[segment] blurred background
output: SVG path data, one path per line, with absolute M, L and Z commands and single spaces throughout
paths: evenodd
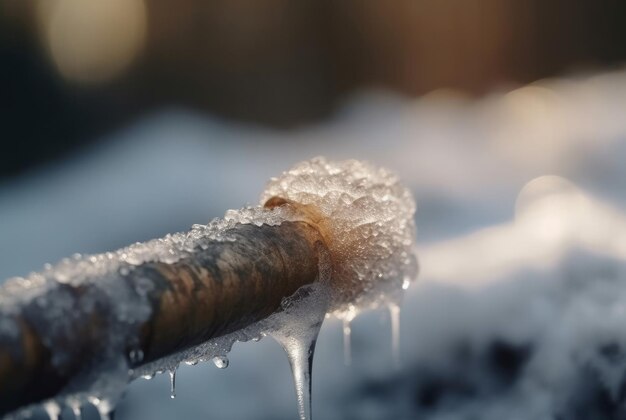
M 366 159 L 396 171 L 417 196 L 418 252 L 421 264 L 420 279 L 408 292 L 402 314 L 402 372 L 392 370 L 387 314 L 372 312 L 355 320 L 353 330 L 354 365 L 343 367 L 340 326 L 329 321 L 321 333 L 314 371 L 314 411 L 319 419 L 626 419 L 626 308 L 626 164 L 626 1 L 505 0 L 461 1 L 412 0 L 391 2 L 246 0 L 104 0 L 0 0 L 0 267 L 0 279 L 25 274 L 75 252 L 96 253 L 181 230 L 257 200 L 266 180 L 297 162 L 316 156 Z M 166 375 L 132 384 L 116 415 L 118 419 L 148 418 L 289 419 L 297 417 L 287 360 L 276 343 L 265 341 L 235 345 L 228 370 L 222 371 L 204 364 L 180 369 L 177 400 L 170 400 Z

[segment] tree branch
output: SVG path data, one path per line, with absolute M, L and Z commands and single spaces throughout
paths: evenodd
M 59 283 L 45 292 L 44 296 L 20 301 L 17 311 L 0 308 L 0 414 L 5 414 L 24 406 L 53 397 L 65 389 L 71 381 L 97 359 L 115 335 L 119 319 L 127 316 L 111 296 L 129 295 L 129 304 L 140 299 L 148 302 L 150 310 L 146 320 L 141 322 L 133 336 L 124 338 L 122 345 L 127 355 L 132 351 L 141 352 L 140 361 L 128 356 L 129 367 L 137 367 L 248 326 L 268 316 L 279 309 L 282 299 L 291 295 L 301 286 L 315 282 L 318 277 L 319 249 L 325 244 L 317 228 L 305 222 L 284 222 L 277 226 L 240 224 L 227 231 L 230 241 L 211 241 L 205 249 L 199 247 L 189 256 L 173 263 L 147 262 L 126 270 L 107 273 L 100 279 L 74 284 L 70 282 Z M 56 333 L 54 343 L 47 337 L 47 332 L 58 328 L 70 330 Z M 42 316 L 42 310 L 55 312 L 47 316 Z M 48 302 L 49 308 L 42 306 L 41 298 Z M 106 294 L 111 288 L 116 290 L 114 295 Z M 97 280 L 107 281 L 105 288 Z

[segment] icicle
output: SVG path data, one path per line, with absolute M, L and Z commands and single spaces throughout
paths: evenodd
M 358 313 L 356 306 L 350 304 L 347 311 L 341 315 L 340 319 L 342 320 L 343 345 L 344 353 L 344 363 L 346 366 L 350 366 L 352 362 L 351 329 L 351 323 L 356 317 Z
M 269 333 L 281 345 L 287 354 L 294 380 L 300 420 L 311 420 L 311 373 L 315 347 L 318 335 L 328 307 L 328 291 L 324 285 L 318 283 L 313 285 L 304 287 L 298 290 L 295 295 L 283 302 L 283 312 L 276 314 L 274 320 L 278 322 L 279 327 Z
M 176 396 L 175 388 L 176 384 L 176 368 L 169 370 L 170 382 L 170 396 L 173 400 Z
M 97 406 L 96 406 L 100 419 L 101 420 L 113 420 L 113 412 L 109 411 L 107 411 Z
M 75 420 L 80 420 L 82 419 L 81 410 L 81 404 L 77 401 L 72 401 L 68 403 L 68 404 L 74 416 Z
M 311 420 L 311 375 L 312 365 L 316 341 L 321 323 L 318 327 L 314 328 L 298 337 L 285 337 L 275 336 L 286 352 L 289 360 L 295 384 L 300 420 Z
M 43 404 L 43 406 L 44 411 L 45 411 L 49 418 L 49 420 L 58 420 L 61 412 L 61 408 L 60 408 L 59 404 L 54 401 L 49 401 Z
M 351 321 L 344 318 L 343 323 L 343 336 L 344 358 L 344 363 L 346 366 L 350 366 L 352 362 L 351 347 Z
M 224 369 L 228 367 L 229 365 L 229 361 L 228 357 L 224 356 L 217 356 L 212 359 L 212 360 L 216 367 L 220 369 Z
M 399 369 L 400 367 L 400 306 L 394 303 L 390 303 L 388 307 L 390 315 L 391 323 L 391 345 L 392 357 L 393 365 L 395 369 Z
M 114 415 L 113 410 L 111 406 L 108 401 L 93 396 L 88 398 L 89 402 L 95 407 L 98 413 L 101 420 L 113 420 Z

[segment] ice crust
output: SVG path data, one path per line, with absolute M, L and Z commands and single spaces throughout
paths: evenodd
M 415 204 L 409 191 L 400 184 L 397 177 L 386 170 L 359 161 L 331 162 L 320 157 L 297 165 L 277 178 L 273 178 L 262 195 L 260 206 L 227 211 L 223 219 L 216 218 L 206 225 L 193 225 L 191 231 L 179 233 L 98 255 L 73 255 L 54 266 L 47 264 L 42 271 L 20 278 L 9 279 L 0 290 L 0 333 L 5 337 L 15 337 L 21 333 L 13 317 L 26 311 L 33 326 L 51 352 L 53 366 L 61 372 L 66 369 L 73 356 L 63 344 L 71 341 L 77 326 L 85 325 L 95 305 L 109 326 L 101 333 L 102 353 L 93 356 L 91 366 L 79 375 L 54 399 L 44 403 L 45 411 L 53 418 L 60 405 L 68 405 L 76 414 L 86 402 L 94 405 L 105 419 L 119 399 L 126 383 L 137 377 L 151 378 L 156 373 L 170 372 L 173 398 L 175 372 L 180 363 L 194 364 L 211 360 L 220 368 L 228 367 L 227 355 L 235 342 L 256 341 L 267 335 L 273 336 L 286 350 L 294 375 L 301 419 L 310 419 L 310 363 L 319 329 L 325 317 L 330 313 L 349 321 L 362 310 L 399 302 L 403 290 L 416 275 L 417 266 L 414 248 L 415 229 L 413 219 Z M 239 224 L 278 225 L 285 221 L 308 221 L 306 217 L 286 205 L 266 210 L 262 203 L 275 196 L 314 206 L 321 215 L 326 247 L 320 245 L 319 282 L 299 289 L 293 296 L 284 299 L 279 311 L 260 322 L 160 360 L 130 368 L 142 362 L 143 351 L 132 346 L 141 324 L 152 315 L 147 295 L 155 287 L 151 279 L 143 278 L 132 286 L 121 287 L 120 277 L 126 276 L 137 266 L 147 262 L 173 263 L 209 246 L 213 241 L 232 241 L 228 231 Z M 85 289 L 78 306 L 69 289 Z M 18 417 L 30 414 L 31 407 L 14 414 Z
M 323 214 L 325 231 L 332 261 L 332 271 L 331 278 L 333 294 L 332 313 L 341 319 L 352 319 L 360 311 L 385 305 L 400 299 L 402 291 L 417 276 L 417 262 L 414 246 L 416 232 L 414 222 L 415 202 L 409 190 L 401 184 L 397 176 L 388 170 L 357 160 L 333 162 L 320 157 L 296 165 L 278 177 L 272 179 L 261 197 L 262 203 L 275 196 L 314 206 Z
M 129 379 L 138 375 L 130 370 L 130 364 L 141 362 L 144 353 L 132 348 L 141 324 L 149 318 L 152 311 L 146 295 L 155 287 L 151 279 L 142 278 L 132 287 L 119 279 L 141 264 L 155 261 L 171 263 L 192 255 L 197 248 L 206 249 L 211 242 L 235 240 L 228 235 L 228 230 L 240 223 L 276 225 L 284 220 L 285 209 L 269 211 L 260 207 L 250 207 L 235 211 L 229 210 L 223 219 L 216 218 L 206 225 L 193 225 L 190 231 L 165 235 L 165 237 L 131 245 L 113 252 L 94 255 L 75 254 L 54 265 L 46 264 L 41 272 L 31 272 L 28 276 L 8 279 L 0 291 L 0 336 L 16 338 L 21 332 L 14 317 L 24 313 L 51 353 L 52 364 L 60 372 L 65 371 L 75 354 L 65 350 L 80 326 L 87 326 L 94 306 L 98 306 L 98 315 L 104 317 L 107 327 L 96 333 L 102 345 L 102 353 L 93 355 L 92 367 L 76 377 L 59 397 L 60 402 L 70 405 L 99 402 L 102 407 L 114 406 Z M 218 347 L 225 353 L 231 348 L 219 340 L 205 347 Z M 82 289 L 79 306 L 71 289 Z M 160 367 L 148 373 L 165 371 Z

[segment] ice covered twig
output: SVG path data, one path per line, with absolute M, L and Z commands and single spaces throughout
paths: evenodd
M 59 282 L 60 273 L 44 273 L 8 284 L 3 288 L 0 327 L 0 413 L 7 413 L 21 406 L 49 398 L 63 390 L 91 364 L 110 363 L 119 354 L 128 355 L 128 365 L 132 367 L 164 357 L 172 353 L 242 328 L 269 315 L 278 309 L 282 299 L 294 293 L 300 286 L 314 282 L 318 275 L 318 249 L 321 238 L 315 228 L 303 222 L 285 222 L 275 226 L 267 225 L 239 224 L 226 231 L 227 240 L 212 240 L 198 246 L 176 262 L 150 261 L 131 267 L 127 262 L 112 264 L 93 277 L 82 279 L 74 277 Z M 96 261 L 88 264 L 94 272 L 99 270 Z M 82 260 L 68 261 L 67 265 L 81 265 Z
M 224 219 L 216 219 L 208 225 L 195 225 L 190 231 L 135 245 L 110 253 L 88 256 L 77 255 L 24 278 L 11 279 L 0 290 L 0 415 L 23 406 L 52 399 L 74 408 L 89 401 L 106 414 L 119 397 L 128 380 L 162 370 L 174 371 L 181 361 L 195 362 L 225 355 L 235 341 L 245 341 L 267 334 L 276 338 L 287 351 L 293 368 L 305 369 L 312 360 L 317 332 L 327 312 L 350 321 L 360 310 L 398 303 L 402 291 L 416 274 L 413 215 L 415 206 L 411 195 L 390 172 L 358 161 L 332 162 L 320 158 L 302 163 L 272 180 L 262 197 L 260 206 L 227 212 Z M 309 393 L 310 372 L 295 372 L 301 419 L 310 419 Z

